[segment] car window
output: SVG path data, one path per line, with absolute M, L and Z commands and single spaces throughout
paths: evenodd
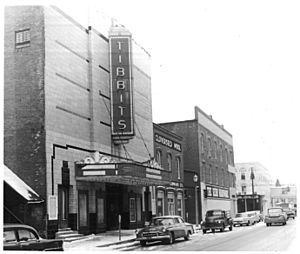
M 157 219 L 153 219 L 151 223 L 152 225 L 159 226 L 164 226 L 173 225 L 174 223 L 174 222 L 173 218 L 155 218 Z
M 274 208 L 273 209 L 269 209 L 268 212 L 270 214 L 277 214 L 282 212 L 282 211 L 281 207 L 280 209 Z
M 236 213 L 236 218 L 243 217 L 243 215 L 239 213 L 237 215 Z
M 207 211 L 207 212 L 206 216 L 210 217 L 211 216 L 223 216 L 224 215 L 222 211 Z
M 180 223 L 184 223 L 184 220 L 182 218 L 178 218 Z
M 4 231 L 3 234 L 3 243 L 7 243 L 16 241 L 17 240 L 16 238 L 15 231 L 13 230 L 7 230 L 9 231 Z
M 37 239 L 37 238 L 33 233 L 33 232 L 27 229 L 19 229 L 18 232 L 19 236 L 19 240 L 22 241 L 38 240 Z

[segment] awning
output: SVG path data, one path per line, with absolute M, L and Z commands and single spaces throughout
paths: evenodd
M 20 195 L 26 200 L 29 202 L 27 203 L 39 203 L 44 201 L 37 193 L 20 178 L 11 170 L 6 166 L 4 164 L 4 182 L 5 182 Z

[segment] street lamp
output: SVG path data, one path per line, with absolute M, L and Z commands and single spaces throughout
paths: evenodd
M 198 214 L 198 196 L 197 187 L 198 179 L 198 175 L 196 172 L 193 177 L 193 181 L 195 184 L 195 214 L 196 222 L 196 226 L 197 228 L 199 223 Z

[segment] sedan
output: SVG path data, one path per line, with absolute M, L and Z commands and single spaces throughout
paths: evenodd
M 275 208 L 269 208 L 267 212 L 267 216 L 266 214 L 265 219 L 266 226 L 270 226 L 275 223 L 279 223 L 283 225 L 286 225 L 287 217 L 286 213 L 284 212 L 282 208 L 278 207 L 273 207 Z
M 189 240 L 191 234 L 194 233 L 193 227 L 191 224 L 187 223 L 179 216 L 161 216 L 157 217 L 154 217 L 148 225 L 146 224 L 145 228 L 141 229 L 141 230 L 136 232 L 136 241 L 140 241 L 141 246 L 145 246 L 147 242 L 162 241 L 171 244 L 175 241 L 175 239 L 183 237 L 185 240 Z
M 27 225 L 19 224 L 4 224 L 3 235 L 3 250 L 17 250 L 26 251 L 33 250 L 44 251 L 63 250 L 63 240 L 51 239 L 44 239 L 40 237 L 36 230 L 32 227 Z

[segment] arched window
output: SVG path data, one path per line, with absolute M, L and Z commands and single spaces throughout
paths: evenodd
M 159 150 L 157 150 L 156 153 L 156 160 L 159 165 L 162 166 L 162 161 L 161 160 L 162 156 L 162 152 Z
M 177 175 L 178 179 L 181 179 L 181 162 L 180 157 L 176 157 L 176 163 L 177 171 Z
M 200 141 L 200 145 L 201 153 L 204 153 L 204 148 L 205 150 L 204 145 L 204 135 L 205 134 L 201 133 Z
M 170 171 L 172 171 L 172 157 L 170 153 L 168 153 L 167 156 L 167 169 Z

